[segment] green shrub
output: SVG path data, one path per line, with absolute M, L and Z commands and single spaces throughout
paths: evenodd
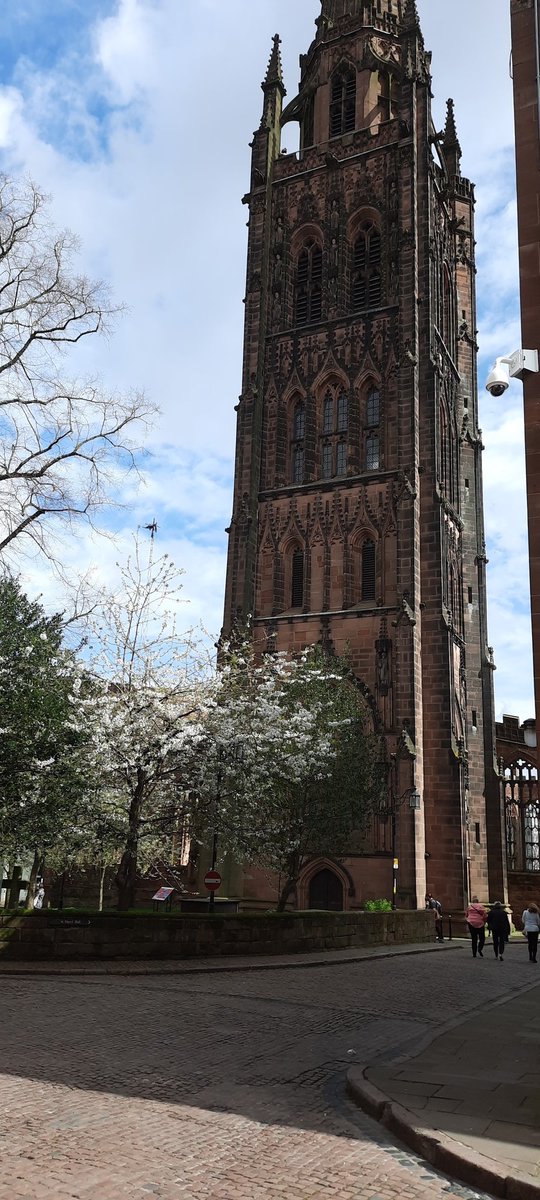
M 392 905 L 390 901 L 384 898 L 369 900 L 366 900 L 363 906 L 365 912 L 387 912 L 392 911 Z

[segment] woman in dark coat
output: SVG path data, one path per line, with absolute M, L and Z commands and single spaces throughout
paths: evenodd
M 505 945 L 509 938 L 511 930 L 508 916 L 501 902 L 498 901 L 493 903 L 487 919 L 487 925 L 492 934 L 495 957 L 503 961 L 504 951 Z

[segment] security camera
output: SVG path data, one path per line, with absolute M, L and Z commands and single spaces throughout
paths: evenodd
M 488 376 L 486 383 L 486 388 L 491 395 L 495 397 L 501 397 L 509 386 L 509 375 L 505 359 L 501 357 L 496 359 L 495 363 Z
M 501 397 L 508 388 L 510 377 L 522 380 L 527 373 L 539 373 L 539 360 L 538 351 L 520 349 L 509 355 L 498 357 L 488 376 L 486 383 L 486 388 L 493 397 Z

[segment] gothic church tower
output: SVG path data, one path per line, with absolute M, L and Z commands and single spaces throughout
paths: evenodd
M 349 657 L 370 701 L 374 724 L 385 733 L 393 767 L 390 783 L 399 812 L 399 904 L 423 907 L 426 886 L 448 909 L 461 909 L 472 892 L 504 899 L 506 886 L 499 794 L 494 762 L 493 661 L 487 642 L 485 556 L 477 395 L 473 185 L 462 176 L 452 100 L 448 103 L 445 129 L 437 132 L 431 118 L 431 58 L 424 46 L 415 0 L 323 0 L 315 40 L 301 60 L 300 92 L 286 107 L 278 36 L 275 40 L 263 88 L 263 117 L 252 144 L 245 333 L 242 392 L 239 403 L 233 516 L 230 528 L 224 633 L 251 616 L 258 646 L 293 651 L 316 642 Z M 388 895 L 388 837 L 374 826 L 369 840 L 346 860 L 348 907 L 356 907 L 365 895 Z M 281 148 L 282 126 L 292 121 L 300 124 L 300 151 L 289 154 Z M 420 812 L 398 802 L 413 783 L 422 794 Z

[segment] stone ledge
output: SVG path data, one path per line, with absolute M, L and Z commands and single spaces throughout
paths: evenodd
M 69 959 L 179 959 L 244 955 L 281 955 L 341 951 L 345 953 L 377 946 L 392 947 L 421 944 L 430 945 L 433 941 L 433 926 L 430 912 L 399 910 L 387 913 L 316 913 L 243 915 L 163 915 L 84 914 L 80 916 L 45 911 L 9 914 L 0 921 L 0 961 L 58 961 Z

